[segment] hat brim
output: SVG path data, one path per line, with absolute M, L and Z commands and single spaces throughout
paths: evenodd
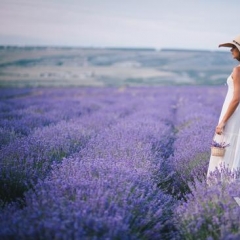
M 234 47 L 238 47 L 233 43 L 222 43 L 224 44 L 220 44 L 219 47 L 231 47 L 229 48 L 236 46 Z

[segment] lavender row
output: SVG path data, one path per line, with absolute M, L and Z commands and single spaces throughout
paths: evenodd
M 182 193 L 185 194 L 188 190 L 188 182 L 193 182 L 194 178 L 203 179 L 206 175 L 208 165 L 210 156 L 210 146 L 218 119 L 223 99 L 216 94 L 212 94 L 212 89 L 210 88 L 197 94 L 198 91 L 190 92 L 181 98 L 178 108 L 175 127 L 176 133 L 176 140 L 174 143 L 174 155 L 171 160 L 171 168 L 176 170 L 176 182 Z M 215 105 L 209 104 L 209 98 L 213 98 L 211 100 Z M 205 98 L 206 95 L 210 97 Z
M 105 102 L 104 96 L 95 96 L 99 93 L 95 93 L 94 89 L 87 89 L 84 91 L 80 91 L 77 89 L 70 89 L 66 90 L 62 89 L 35 89 L 27 91 L 25 90 L 23 95 L 19 94 L 7 98 L 3 98 L 0 102 L 0 145 L 2 146 L 19 137 L 28 135 L 37 128 L 40 128 L 54 124 L 64 120 L 67 121 L 70 119 L 78 118 L 82 116 L 90 114 L 97 111 L 103 107 L 111 104 Z M 3 96 L 5 91 L 9 92 L 11 90 L 5 90 L 1 89 Z
M 64 239 L 75 238 L 98 239 L 115 238 L 134 239 L 145 238 L 158 239 L 169 233 L 166 229 L 170 229 L 171 206 L 174 202 L 171 196 L 164 194 L 156 185 L 153 174 L 156 166 L 156 145 L 164 135 L 168 135 L 171 128 L 165 124 L 167 118 L 171 117 L 171 111 L 155 111 L 159 107 L 156 96 L 150 96 L 147 102 L 146 97 L 138 94 L 136 106 L 130 105 L 131 96 L 127 97 L 126 102 L 118 102 L 119 113 L 123 103 L 126 108 L 131 106 L 131 111 L 125 111 L 125 116 L 121 115 L 117 122 L 104 128 L 89 140 L 85 147 L 71 157 L 65 158 L 61 164 L 54 165 L 50 175 L 34 187 L 34 191 L 26 193 L 26 206 L 23 210 L 7 209 L 2 220 L 1 233 L 3 237 L 12 237 L 13 233 L 23 238 L 49 238 Z M 168 99 L 163 103 L 169 105 L 171 99 Z M 28 228 L 32 224 L 35 228 Z
M 47 97 L 55 99 L 52 109 L 48 110 L 49 106 L 44 105 L 44 101 L 41 106 L 44 112 L 51 112 L 55 111 L 56 115 L 66 114 L 67 120 L 58 119 L 57 123 L 52 121 L 50 125 L 46 126 L 44 124 L 40 127 L 36 128 L 27 136 L 19 136 L 7 144 L 3 145 L 0 151 L 1 166 L 0 170 L 2 183 L 0 187 L 1 191 L 0 197 L 3 202 L 10 201 L 22 196 L 25 191 L 39 180 L 44 178 L 51 168 L 51 163 L 61 161 L 63 157 L 67 157 L 74 154 L 84 147 L 89 139 L 107 127 L 128 115 L 132 113 L 137 104 L 136 99 L 128 99 L 128 105 L 122 105 L 122 100 L 123 96 L 120 94 L 113 97 L 109 93 L 109 98 L 105 99 L 105 94 L 100 91 L 89 96 L 92 90 L 88 90 L 78 92 L 73 90 L 69 91 L 63 90 L 60 92 L 52 90 L 44 96 L 44 100 L 47 101 Z M 88 109 L 88 113 L 75 115 L 77 111 L 71 104 L 68 110 L 65 110 L 69 104 L 68 97 L 74 93 L 77 95 L 75 101 L 82 102 L 79 109 Z M 30 102 L 37 102 L 27 99 L 23 102 L 28 108 L 32 107 Z M 23 129 L 26 125 L 25 118 L 28 118 L 28 113 L 20 122 Z M 56 95 L 61 95 L 63 99 L 55 98 Z M 37 96 L 37 101 L 40 102 L 39 96 Z
M 168 137 L 168 143 L 167 150 L 171 149 L 172 154 L 168 154 L 160 159 L 161 165 L 161 169 L 159 169 L 159 186 L 167 192 L 172 194 L 179 199 L 183 198 L 185 194 L 189 193 L 190 191 L 188 184 L 194 181 L 195 178 L 205 179 L 210 155 L 210 145 L 214 132 L 214 127 L 217 122 L 219 113 L 223 99 L 225 88 L 214 89 L 210 87 L 193 87 L 182 90 L 180 89 L 176 90 L 175 96 L 175 100 L 171 106 L 173 117 L 168 121 L 172 127 L 172 133 Z

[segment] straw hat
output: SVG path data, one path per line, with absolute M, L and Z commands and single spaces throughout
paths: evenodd
M 240 52 L 240 35 L 238 35 L 238 36 L 234 38 L 231 42 L 224 43 L 219 45 L 219 47 L 231 47 L 236 46 Z

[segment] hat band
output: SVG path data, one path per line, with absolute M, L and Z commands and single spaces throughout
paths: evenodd
M 238 41 L 233 40 L 233 42 L 239 46 L 240 46 L 240 43 L 236 42 Z

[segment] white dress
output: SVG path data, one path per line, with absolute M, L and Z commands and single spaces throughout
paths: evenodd
M 210 159 L 207 175 L 208 178 L 210 173 L 211 172 L 217 169 L 216 168 L 220 169 L 220 167 L 222 164 L 230 170 L 232 171 L 236 170 L 240 168 L 240 103 L 239 105 L 227 122 L 227 124 L 226 124 L 222 135 L 218 135 L 216 134 L 214 138 L 217 142 L 223 142 L 228 143 L 231 145 L 227 147 L 226 148 L 225 154 L 223 157 L 211 156 Z M 228 108 L 229 104 L 233 97 L 234 86 L 232 76 L 230 75 L 227 80 L 228 90 L 222 109 L 221 114 L 219 119 L 219 123 L 221 121 Z

